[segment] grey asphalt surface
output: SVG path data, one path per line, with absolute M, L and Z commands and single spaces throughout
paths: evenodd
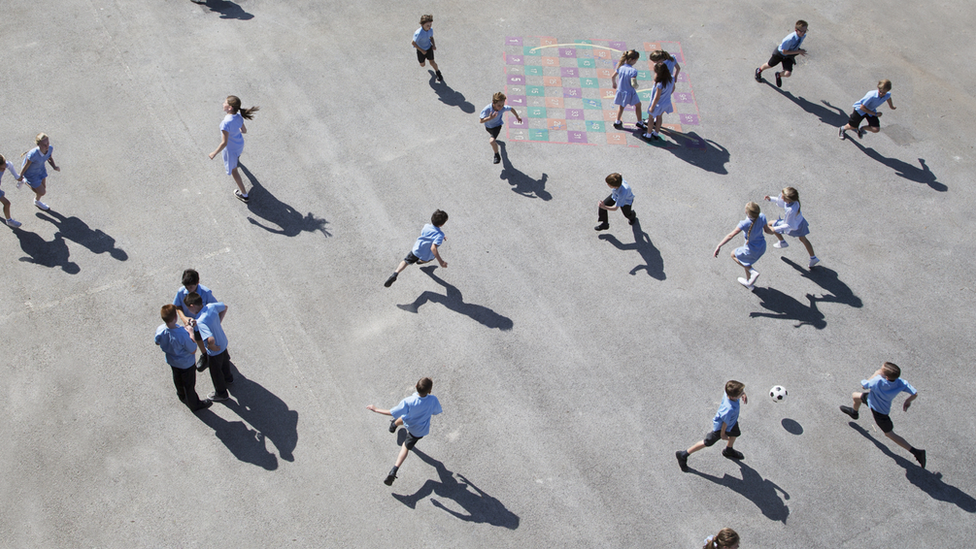
M 16 163 L 39 131 L 49 134 L 61 172 L 49 174 L 46 214 L 6 175 L 1 184 L 22 227 L 0 236 L 3 415 L 0 544 L 11 547 L 383 547 L 696 547 L 725 525 L 737 529 L 745 547 L 962 547 L 976 535 L 976 406 L 973 401 L 973 139 L 972 4 L 828 3 L 803 8 L 784 2 L 599 4 L 564 7 L 535 2 L 409 4 L 169 0 L 147 3 L 65 0 L 54 5 L 8 0 L 3 4 L 0 152 Z M 503 49 L 506 36 L 681 42 L 707 149 L 507 142 L 504 163 L 496 166 L 476 115 L 505 84 Z M 237 376 L 231 399 L 195 416 L 176 400 L 163 354 L 151 343 L 161 305 L 171 301 L 188 266 L 230 307 L 224 323 Z M 808 270 L 802 245 L 766 251 L 754 293 L 735 283 L 742 270 L 727 258 L 741 236 L 712 258 L 714 246 L 742 219 L 743 204 L 797 186 L 821 266 Z M 929 453 L 926 471 L 882 435 L 866 412 L 855 424 L 837 409 L 885 359 L 897 363 L 921 395 L 908 413 L 893 411 L 896 432 Z M 381 483 L 398 450 L 385 419 L 364 406 L 394 406 L 421 376 L 430 376 L 444 408 L 391 489 Z M 746 382 L 750 402 L 742 408 L 741 464 L 722 458 L 717 446 L 691 456 L 692 473 L 680 473 L 672 454 L 703 438 L 729 378 Z M 233 182 L 207 154 L 218 145 L 222 102 L 229 93 L 262 108 L 248 125 L 243 163 L 253 198 L 247 206 L 233 199 Z M 447 211 L 446 269 L 410 267 L 389 290 L 381 286 L 437 207 Z M 883 110 L 881 134 L 841 142 L 835 134 L 856 101 L 882 78 L 892 79 L 895 111 Z M 781 90 L 751 76 L 799 17 L 811 23 L 804 57 Z M 616 170 L 633 185 L 640 224 L 631 228 L 613 211 L 610 232 L 594 233 L 595 203 L 608 194 L 603 178 Z M 432 13 L 444 86 L 418 67 L 409 40 L 421 13 Z M 773 384 L 786 386 L 790 397 L 777 405 L 765 395 Z M 196 383 L 201 397 L 212 389 L 206 373 Z

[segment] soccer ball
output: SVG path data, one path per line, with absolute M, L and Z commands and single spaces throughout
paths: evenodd
M 788 394 L 787 390 L 781 386 L 773 386 L 769 393 L 771 399 L 775 402 L 779 402 L 784 400 Z

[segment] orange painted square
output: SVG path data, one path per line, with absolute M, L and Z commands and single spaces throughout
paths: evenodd
M 544 86 L 558 87 L 562 87 L 562 82 L 561 77 L 553 76 L 544 76 L 543 79 Z
M 609 50 L 601 49 L 594 49 L 594 57 L 601 59 L 611 59 L 611 53 Z
M 600 88 L 600 94 L 601 99 L 608 99 L 613 100 L 616 95 L 616 90 L 609 88 Z
M 612 110 L 603 110 L 604 116 L 604 120 L 612 123 L 616 121 L 616 113 L 617 109 L 615 105 Z M 626 109 L 625 114 L 626 116 Z
M 557 42 L 556 38 L 552 37 L 541 37 L 540 40 L 540 45 L 544 46 L 557 44 Z
M 659 43 L 649 43 L 645 42 L 644 45 L 644 50 L 648 52 L 651 52 L 662 49 Z
M 606 133 L 607 142 L 608 144 L 627 145 L 627 134 L 622 132 L 617 132 L 615 131 Z
M 545 97 L 545 106 L 548 108 L 560 108 L 560 109 L 564 108 L 564 99 L 561 97 Z
M 558 57 L 549 57 L 543 56 L 541 59 L 542 66 L 555 67 L 560 66 L 560 62 Z
M 568 131 L 568 127 L 565 120 L 561 119 L 547 119 L 547 129 L 550 131 Z
M 611 79 L 613 75 L 614 71 L 610 69 L 605 68 L 597 69 L 597 77 L 605 79 Z

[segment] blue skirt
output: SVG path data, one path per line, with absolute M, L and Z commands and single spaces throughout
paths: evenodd
M 751 266 L 762 257 L 766 250 L 765 245 L 762 248 L 750 247 L 746 245 L 735 249 L 734 253 L 737 260 L 744 266 Z
M 641 102 L 639 95 L 633 90 L 626 90 L 618 88 L 613 104 L 625 107 L 635 105 Z

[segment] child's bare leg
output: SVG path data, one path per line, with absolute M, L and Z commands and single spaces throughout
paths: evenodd
M 491 137 L 489 141 L 490 144 L 495 155 L 499 154 L 499 148 L 494 137 Z
M 239 169 L 237 167 L 233 168 L 233 169 L 231 174 L 241 193 L 242 194 L 246 195 L 248 194 L 243 185 L 242 179 L 239 173 Z
M 35 200 L 41 201 L 39 199 L 46 194 L 46 177 L 37 188 L 33 189 L 35 196 Z
M 11 219 L 10 210 L 10 202 L 4 197 L 0 197 L 0 202 L 3 206 L 3 211 L 4 219 Z
M 655 133 L 659 133 L 662 125 L 663 119 L 663 115 L 660 115 L 656 117 L 654 124 L 654 131 Z
M 791 71 L 784 71 L 780 73 L 780 76 L 783 78 L 787 78 L 791 76 Z
M 737 437 L 729 436 L 728 439 L 727 444 L 727 448 L 733 448 L 734 442 L 735 441 Z
M 404 270 L 408 265 L 406 261 L 401 261 L 397 268 L 395 269 L 395 273 L 398 274 Z
M 733 251 L 730 255 L 733 261 L 745 269 L 745 278 L 748 279 L 751 277 L 751 270 L 752 270 L 750 266 L 743 265 L 735 256 Z
M 405 441 L 401 448 L 395 463 L 395 467 L 398 468 L 402 465 L 409 452 L 409 450 L 406 445 Z
M 861 400 L 861 393 L 852 393 L 853 405 L 853 409 L 856 413 L 858 411 L 862 403 Z
M 768 63 L 764 63 L 759 69 L 761 73 L 762 72 L 768 69 L 772 68 Z
M 907 441 L 892 431 L 885 434 L 888 438 L 906 450 L 910 451 L 914 448 Z
M 435 72 L 439 71 L 439 69 L 437 65 L 434 60 L 431 59 L 430 62 L 431 67 L 435 70 Z
M 634 106 L 635 110 L 635 114 L 638 123 L 642 123 L 643 121 L 643 117 L 642 106 L 641 102 L 639 102 Z
M 880 127 L 867 125 L 869 126 L 865 126 L 864 130 L 874 133 L 879 133 L 880 129 Z
M 616 119 L 616 123 L 621 123 L 622 118 L 622 114 L 624 110 L 624 106 L 620 105 L 619 107 L 618 105 L 618 110 Z
M 797 237 L 805 247 L 810 257 L 815 257 L 815 254 L 812 245 L 805 236 Z M 777 235 L 781 240 L 783 240 L 781 236 Z
M 704 442 L 705 441 L 700 441 L 685 451 L 689 454 L 696 452 L 705 448 L 706 446 Z

